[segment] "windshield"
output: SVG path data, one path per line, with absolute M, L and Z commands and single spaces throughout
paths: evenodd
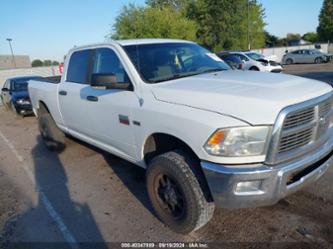
M 16 91 L 27 91 L 27 87 L 28 85 L 27 80 L 16 80 L 12 83 L 14 83 L 13 86 L 13 90 Z
M 12 81 L 12 87 L 13 91 L 27 91 L 28 89 L 28 81 L 30 80 L 37 79 L 41 79 L 41 77 L 32 77 L 30 78 L 16 79 Z
M 221 71 L 230 69 L 230 67 L 222 61 L 219 57 L 198 45 L 193 43 L 165 43 L 161 44 L 154 44 L 132 45 L 124 46 L 124 50 L 125 50 L 138 71 L 145 82 L 151 83 L 155 83 L 173 79 L 195 75 L 203 73 Z
M 262 59 L 265 57 L 263 55 L 256 53 L 252 52 L 250 53 L 246 53 L 246 55 L 248 55 L 251 59 L 256 60 Z

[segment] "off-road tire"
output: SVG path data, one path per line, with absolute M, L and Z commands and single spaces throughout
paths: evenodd
M 44 143 L 47 148 L 51 151 L 61 152 L 65 147 L 65 135 L 57 126 L 55 122 L 49 112 L 43 110 L 39 113 L 38 117 L 38 121 L 40 133 Z
M 147 174 L 146 176 L 148 193 L 152 204 L 158 218 L 173 230 L 179 233 L 187 234 L 202 227 L 210 221 L 213 216 L 215 207 L 214 201 L 208 202 L 205 197 L 203 190 L 200 186 L 199 181 L 191 167 L 192 157 L 180 151 L 172 151 L 160 155 L 154 158 L 151 162 L 147 170 Z M 176 218 L 169 213 L 167 211 L 161 204 L 160 198 L 154 186 L 156 186 L 156 179 L 161 174 L 166 174 L 178 184 L 183 195 L 184 205 L 184 215 L 179 218 Z

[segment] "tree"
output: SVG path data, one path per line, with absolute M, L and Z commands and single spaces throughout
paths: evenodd
M 272 47 L 277 46 L 279 39 L 278 37 L 271 34 L 267 31 L 264 31 L 265 39 L 265 43 L 267 47 Z
M 39 67 L 43 66 L 43 62 L 41 60 L 37 59 L 36 59 L 32 61 L 31 66 L 34 67 Z
M 248 49 L 247 28 L 249 25 L 250 42 L 252 46 L 257 48 L 265 46 L 264 21 L 264 8 L 255 0 L 236 0 L 232 1 L 228 0 L 198 0 L 196 1 L 192 1 L 187 7 L 187 16 L 197 22 L 198 28 L 197 37 L 198 41 L 207 47 L 215 51 L 234 49 Z M 249 10 L 249 17 L 248 14 L 248 8 Z
M 303 40 L 313 43 L 317 42 L 318 38 L 318 37 L 317 33 L 313 32 L 307 32 L 309 33 L 305 33 L 302 37 Z
M 157 7 L 161 8 L 166 7 L 171 7 L 177 10 L 178 10 L 184 7 L 188 4 L 189 1 L 187 0 L 146 0 L 146 4 L 152 7 Z
M 289 41 L 299 41 L 301 39 L 301 35 L 300 34 L 288 33 L 286 37 L 286 40 Z
M 44 66 L 51 66 L 52 62 L 51 60 L 44 60 L 43 63 Z
M 278 39 L 278 40 L 276 44 L 276 46 L 280 47 L 284 46 L 288 46 L 288 42 L 286 38 L 282 38 Z
M 183 16 L 181 12 L 175 10 L 171 7 L 167 6 L 162 8 L 158 7 L 137 7 L 131 4 L 130 5 L 124 6 L 113 27 L 115 31 L 111 33 L 111 38 L 116 39 L 143 38 L 173 38 L 195 40 L 196 36 L 196 23 Z
M 265 11 L 262 5 L 256 0 L 248 0 L 249 2 L 249 28 L 250 42 L 251 48 L 260 48 L 264 47 L 265 43 L 265 33 L 264 29 L 266 25 L 264 21 L 265 15 Z M 244 18 L 242 24 L 243 26 L 247 26 L 247 20 L 248 19 Z
M 324 0 L 322 8 L 319 17 L 319 26 L 317 27 L 317 31 L 319 40 L 325 42 L 329 41 L 333 41 L 333 0 Z
M 55 66 L 59 65 L 59 62 L 57 61 L 52 61 L 52 65 Z

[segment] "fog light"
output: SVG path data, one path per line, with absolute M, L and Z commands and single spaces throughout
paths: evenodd
M 236 189 L 235 190 L 235 194 L 238 195 L 259 195 L 264 193 L 261 189 L 262 181 L 260 180 L 258 181 L 246 181 L 237 183 Z

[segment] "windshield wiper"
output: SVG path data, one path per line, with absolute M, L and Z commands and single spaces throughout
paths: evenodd
M 170 76 L 171 77 L 167 77 L 160 79 L 154 80 L 150 80 L 151 83 L 157 83 L 170 80 L 182 78 L 192 76 L 201 74 L 206 73 L 222 71 L 224 71 L 228 69 L 220 68 L 211 68 L 213 69 L 208 69 L 203 71 L 197 72 L 191 72 L 179 74 L 175 74 Z
M 166 77 L 161 79 L 155 80 L 151 80 L 149 81 L 153 83 L 157 83 L 159 82 L 171 80 L 176 79 L 182 78 L 195 75 L 198 73 L 194 73 L 192 72 L 190 73 L 180 74 L 176 74 L 169 76 L 171 77 Z

